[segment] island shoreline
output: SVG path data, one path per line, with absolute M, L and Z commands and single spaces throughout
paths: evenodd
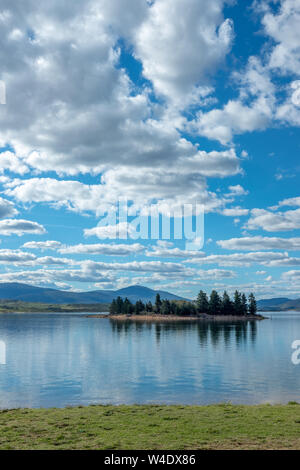
M 141 314 L 139 315 L 131 314 L 125 315 L 127 314 L 109 314 L 107 315 L 101 314 L 90 315 L 86 315 L 87 318 L 104 318 L 116 321 L 131 321 L 154 322 L 162 322 L 167 321 L 171 322 L 186 321 L 198 322 L 209 321 L 223 322 L 244 321 L 260 321 L 269 318 L 258 314 L 254 316 L 255 315 L 240 316 L 230 315 L 226 316 L 218 315 L 207 315 L 205 314 L 197 316 L 185 316 L 165 315 L 155 314 L 145 315 Z

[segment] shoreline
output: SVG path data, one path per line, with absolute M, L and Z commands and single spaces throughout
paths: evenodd
M 218 315 L 204 315 L 204 314 L 197 316 L 185 316 L 163 315 L 158 314 L 144 315 L 137 315 L 133 314 L 129 315 L 119 314 L 111 314 L 107 315 L 101 314 L 94 314 L 85 316 L 88 318 L 105 318 L 116 321 L 131 321 L 154 322 L 158 322 L 165 321 L 169 322 L 184 321 L 200 322 L 205 321 L 215 321 L 219 322 L 234 321 L 260 321 L 269 318 L 258 314 L 254 316 L 253 315 L 243 316 L 238 316 L 230 315 L 226 316 Z

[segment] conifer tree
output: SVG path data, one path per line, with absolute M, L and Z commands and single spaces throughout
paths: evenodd
M 201 289 L 198 295 L 196 304 L 197 306 L 197 311 L 200 313 L 208 313 L 209 309 L 209 304 L 207 296 L 207 294 L 203 291 Z
M 116 300 L 116 305 L 117 311 L 116 313 L 120 314 L 124 313 L 123 310 L 123 304 L 124 304 L 123 300 L 119 295 Z
M 135 310 L 135 314 L 139 315 L 139 314 L 145 310 L 145 306 L 143 302 L 140 300 L 138 300 L 135 305 L 134 310 Z
M 241 307 L 242 315 L 245 316 L 248 314 L 248 307 L 246 295 L 243 292 L 241 299 Z
M 125 314 L 129 314 L 133 313 L 134 308 L 132 304 L 128 298 L 126 297 L 123 304 L 123 313 Z
M 169 300 L 163 300 L 161 305 L 161 309 L 160 311 L 162 315 L 169 315 L 170 313 L 170 304 Z
M 250 293 L 249 298 L 249 314 L 251 315 L 255 315 L 257 312 L 257 305 L 255 297 L 253 293 Z
M 211 293 L 209 303 L 209 313 L 212 315 L 219 315 L 221 312 L 221 300 L 219 295 L 217 291 L 215 290 L 214 289 Z
M 156 313 L 160 313 L 162 303 L 161 301 L 160 294 L 158 293 L 156 294 L 155 305 L 155 311 Z
M 227 292 L 228 291 L 224 291 L 222 299 L 221 312 L 224 315 L 228 315 L 233 314 L 233 305 L 231 300 Z
M 234 294 L 234 314 L 240 316 L 238 315 L 242 315 L 242 301 L 240 292 L 236 290 Z
M 118 313 L 117 304 L 115 299 L 114 298 L 111 304 L 110 303 L 109 312 L 111 314 L 116 314 Z

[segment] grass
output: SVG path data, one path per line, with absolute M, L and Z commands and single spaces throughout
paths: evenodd
M 53 304 L 34 302 L 12 301 L 8 300 L 2 301 L 0 299 L 0 313 L 42 313 L 57 312 L 61 313 L 72 312 L 107 312 L 109 308 L 109 304 L 105 303 L 89 304 Z
M 300 406 L 294 402 L 287 405 L 268 405 L 244 406 L 226 404 L 203 406 L 167 406 L 163 405 L 105 406 L 72 407 L 63 409 L 21 409 L 0 411 L 0 449 L 100 449 L 119 450 L 136 449 L 155 450 L 240 449 L 300 449 Z

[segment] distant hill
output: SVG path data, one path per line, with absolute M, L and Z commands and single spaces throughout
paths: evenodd
M 0 283 L 0 299 L 5 300 L 18 300 L 26 302 L 36 302 L 56 304 L 84 304 L 109 303 L 118 296 L 126 297 L 134 303 L 138 300 L 147 301 L 154 301 L 157 293 L 160 293 L 162 299 L 175 300 L 188 300 L 168 292 L 162 291 L 158 291 L 139 285 L 135 285 L 125 288 L 117 290 L 100 290 L 85 292 L 72 292 L 46 288 L 37 287 L 20 283 Z
M 284 311 L 291 310 L 300 311 L 300 299 L 292 299 L 281 297 L 283 298 L 277 298 L 265 299 L 259 300 L 257 303 L 259 311 L 260 310 L 271 311 L 271 310 L 278 311 Z

